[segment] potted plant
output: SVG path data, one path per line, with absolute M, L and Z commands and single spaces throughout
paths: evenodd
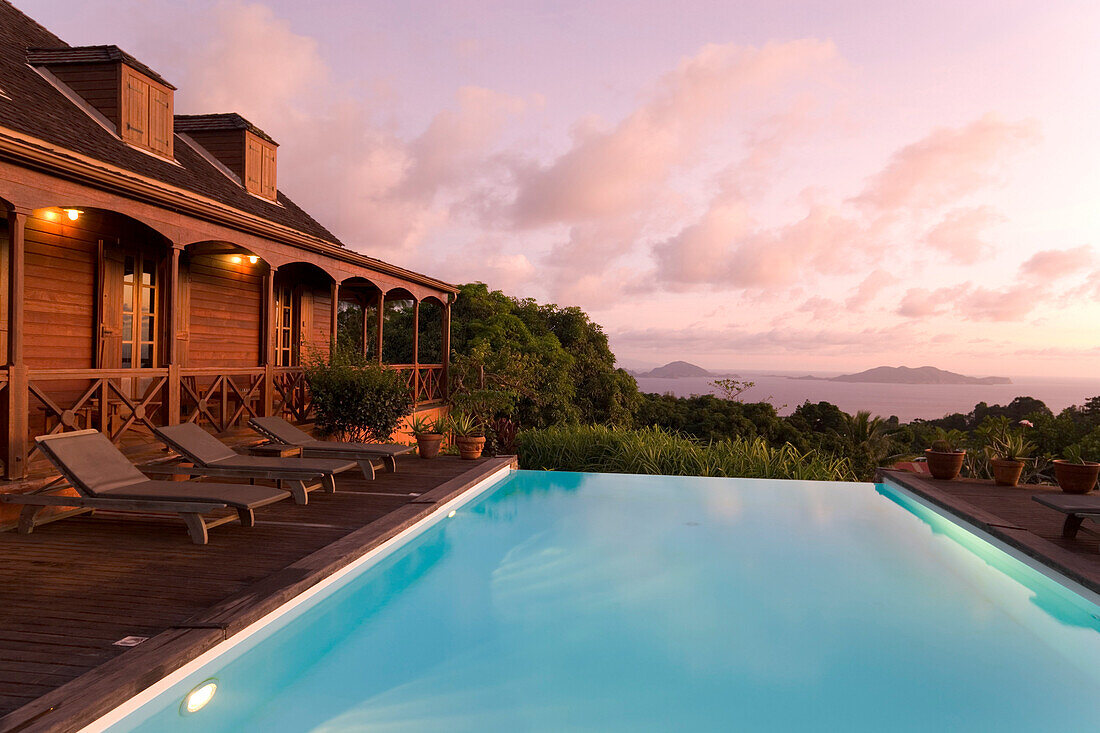
M 471 414 L 459 412 L 452 415 L 450 419 L 450 426 L 454 441 L 459 450 L 461 459 L 472 460 L 480 457 L 485 445 L 485 440 L 483 428 Z
M 446 428 L 446 421 L 444 417 L 434 421 L 418 414 L 413 420 L 410 431 L 416 439 L 419 458 L 429 459 L 438 455 Z
M 937 428 L 936 438 L 925 452 L 929 472 L 933 478 L 944 480 L 951 480 L 959 476 L 967 451 L 958 447 L 965 438 L 965 434 L 958 430 L 947 431 L 942 428 Z
M 1026 460 L 1035 449 L 1035 445 L 1019 433 L 1014 433 L 1006 430 L 993 437 L 991 444 L 986 449 L 992 468 L 995 484 L 1005 486 L 1014 486 L 1018 485 Z
M 1089 492 L 1096 486 L 1098 477 L 1100 473 L 1100 463 L 1085 460 L 1082 456 L 1082 451 L 1080 445 L 1071 445 L 1064 452 L 1064 458 L 1053 460 L 1055 477 L 1059 486 L 1063 492 L 1073 494 L 1084 494 Z

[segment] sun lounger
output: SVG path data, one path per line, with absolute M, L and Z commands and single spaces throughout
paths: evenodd
M 240 455 L 195 423 L 184 423 L 177 425 L 153 428 L 158 437 L 187 460 L 193 463 L 193 467 L 169 467 L 169 471 L 216 477 L 232 477 L 276 481 L 280 487 L 290 490 L 296 502 L 305 505 L 308 501 L 307 492 L 323 486 L 330 494 L 335 492 L 335 474 L 353 469 L 358 465 L 352 460 L 250 456 Z
M 1067 515 L 1063 527 L 1062 537 L 1069 539 L 1074 538 L 1086 518 L 1100 519 L 1100 495 L 1051 494 L 1053 495 L 1032 495 L 1033 500 L 1043 505 Z
M 177 513 L 182 518 L 195 544 L 207 544 L 207 529 L 238 519 L 243 526 L 254 526 L 254 509 L 288 498 L 291 494 L 281 489 L 250 485 L 151 480 L 132 464 L 104 434 L 96 430 L 83 430 L 36 437 L 40 449 L 79 493 L 78 497 L 42 493 L 0 495 L 0 502 L 24 505 L 19 522 L 19 532 L 26 534 L 33 532 L 38 514 L 48 506 L 116 510 Z M 236 509 L 236 516 L 231 514 L 208 521 L 202 515 L 222 509 Z
M 303 457 L 332 458 L 343 458 L 359 461 L 365 473 L 373 476 L 373 461 L 381 459 L 392 471 L 396 471 L 396 456 L 412 453 L 415 447 L 407 445 L 343 442 L 317 440 L 281 417 L 253 417 L 249 423 L 252 428 L 275 443 L 301 447 Z

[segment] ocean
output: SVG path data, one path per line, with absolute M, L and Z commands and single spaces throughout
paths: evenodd
M 755 386 L 740 396 L 745 402 L 768 401 L 775 405 L 781 415 L 788 415 L 804 401 L 833 403 L 849 414 L 862 409 L 883 417 L 897 416 L 903 423 L 914 419 L 936 419 L 955 412 L 968 413 L 977 403 L 1006 404 L 1018 396 L 1029 396 L 1041 400 L 1056 413 L 1068 406 L 1082 404 L 1089 398 L 1100 395 L 1100 378 L 1014 378 L 1011 385 L 922 385 L 855 383 L 793 379 L 771 373 L 761 374 L 741 372 L 738 379 L 756 382 Z M 691 377 L 675 379 L 637 378 L 640 391 L 686 396 L 716 392 L 709 384 L 714 378 Z

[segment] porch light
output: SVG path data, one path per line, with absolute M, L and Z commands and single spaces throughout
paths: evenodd
M 240 264 L 242 261 L 242 257 L 238 255 L 234 255 L 230 257 L 230 261 L 234 264 Z
M 64 210 L 69 220 L 74 221 L 78 220 L 78 219 L 83 212 L 77 209 L 70 208 Z
M 259 257 L 255 255 L 249 255 L 248 258 L 249 263 L 254 265 L 258 263 L 259 259 Z
M 217 690 L 217 683 L 216 679 L 212 678 L 203 682 L 188 693 L 185 697 L 180 707 L 180 713 L 186 715 L 197 712 L 206 706 L 213 698 Z

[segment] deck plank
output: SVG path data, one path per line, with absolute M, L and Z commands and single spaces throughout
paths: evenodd
M 369 536 L 392 534 L 431 511 L 431 504 L 411 501 L 431 492 L 429 499 L 444 499 L 457 488 L 506 465 L 511 459 L 491 459 L 472 462 L 444 456 L 428 462 L 407 455 L 398 459 L 398 470 L 367 481 L 357 474 L 338 477 L 338 493 L 312 492 L 307 507 L 285 501 L 260 509 L 252 529 L 230 523 L 211 530 L 209 545 L 192 545 L 181 522 L 169 518 L 107 514 L 77 516 L 38 527 L 30 536 L 0 531 L 0 610 L 0 730 L 31 721 L 23 730 L 73 730 L 105 711 L 95 684 L 137 691 L 253 620 L 360 554 Z M 130 635 L 150 637 L 150 641 L 133 648 L 115 646 L 113 642 Z M 143 657 L 159 674 L 134 677 Z M 90 688 L 87 695 L 68 693 L 82 686 Z M 223 628 L 193 628 L 220 624 Z M 58 703 L 61 686 L 67 691 Z

